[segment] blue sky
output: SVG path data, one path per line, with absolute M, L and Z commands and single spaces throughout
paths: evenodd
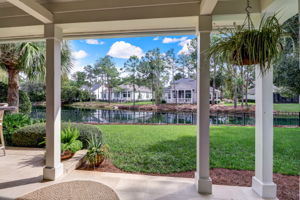
M 156 48 L 160 48 L 162 53 L 167 51 L 172 48 L 174 49 L 176 54 L 187 53 L 187 45 L 191 39 L 195 37 L 194 35 L 184 35 L 178 36 L 170 36 L 148 37 L 123 38 L 101 39 L 71 40 L 73 60 L 74 58 L 73 64 L 74 66 L 72 72 L 73 73 L 77 71 L 83 71 L 83 66 L 90 64 L 94 64 L 98 59 L 107 55 L 112 56 L 117 67 L 123 67 L 124 62 L 132 55 L 135 55 L 139 57 L 143 56 L 147 51 Z

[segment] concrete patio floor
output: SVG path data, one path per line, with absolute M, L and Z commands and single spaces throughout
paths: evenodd
M 89 171 L 75 170 L 65 175 L 56 181 L 42 181 L 43 163 L 44 151 L 40 149 L 19 149 L 9 148 L 5 157 L 0 151 L 0 200 L 10 199 L 14 199 L 30 192 L 49 185 L 61 182 L 76 180 L 88 180 L 100 182 L 107 185 L 116 191 L 121 200 L 205 200 L 223 200 L 227 199 L 242 200 L 248 200 L 261 199 L 248 187 L 227 186 L 219 185 L 213 185 L 213 195 L 201 195 L 196 192 L 194 183 L 194 179 L 186 178 L 161 177 L 157 176 L 136 175 L 128 174 L 95 172 Z

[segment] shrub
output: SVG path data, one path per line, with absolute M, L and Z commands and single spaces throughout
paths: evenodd
M 5 141 L 7 145 L 11 145 L 12 143 L 11 138 L 13 133 L 18 129 L 27 125 L 30 125 L 38 122 L 41 120 L 35 120 L 31 119 L 28 115 L 17 113 L 19 114 L 6 114 L 4 115 L 3 126 L 3 130 L 5 137 Z
M 62 129 L 61 136 L 61 151 L 64 152 L 69 151 L 73 153 L 74 153 L 82 149 L 82 143 L 79 139 L 80 133 L 78 129 L 74 128 L 72 128 L 70 123 L 69 123 L 67 128 L 63 130 Z
M 19 110 L 21 113 L 28 114 L 32 111 L 31 110 L 32 105 L 28 96 L 27 93 L 21 90 L 19 90 L 19 101 L 20 105 L 19 106 Z M 7 102 L 7 95 L 8 87 L 6 83 L 0 82 L 0 102 Z
M 74 86 L 64 86 L 62 87 L 61 96 L 61 101 L 64 103 L 69 103 L 81 101 L 88 101 L 93 98 L 91 94 L 87 91 L 86 91 Z
M 24 127 L 18 130 L 13 134 L 12 138 L 12 142 L 14 146 L 31 147 L 43 147 L 42 141 L 44 141 L 44 137 L 46 136 L 45 123 L 38 123 L 40 124 L 36 124 Z M 86 148 L 87 146 L 87 140 L 91 134 L 101 135 L 101 132 L 96 126 L 84 124 L 76 124 L 72 123 L 71 126 L 73 128 L 78 129 L 80 133 L 79 140 L 83 143 L 83 147 Z M 62 123 L 62 130 L 64 130 L 68 127 L 68 123 Z
M 46 87 L 45 83 L 41 82 L 33 82 L 27 81 L 21 85 L 22 90 L 26 91 L 29 97 L 32 102 L 39 102 L 46 101 Z

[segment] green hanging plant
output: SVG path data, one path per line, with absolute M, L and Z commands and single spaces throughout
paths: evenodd
M 244 23 L 244 25 L 240 26 L 236 26 L 232 29 L 228 29 L 220 32 L 221 36 L 217 38 L 215 42 L 212 45 L 209 50 L 209 56 L 222 62 L 239 66 L 250 65 L 255 65 L 259 64 L 261 73 L 263 75 L 270 69 L 272 64 L 281 54 L 283 48 L 282 47 L 281 38 L 286 35 L 281 24 L 279 22 L 275 15 L 267 17 L 263 17 L 258 28 L 259 29 L 254 29 L 249 12 L 245 21 L 248 20 L 248 24 Z

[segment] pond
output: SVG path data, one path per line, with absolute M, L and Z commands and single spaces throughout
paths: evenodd
M 88 109 L 84 109 L 69 107 L 63 107 L 61 115 L 63 121 L 79 122 L 92 123 L 107 123 L 146 124 L 196 124 L 197 118 L 195 113 L 159 112 L 138 111 L 116 110 Z M 254 125 L 255 121 L 254 114 L 244 113 L 226 114 L 228 113 L 215 113 L 210 115 L 210 123 L 220 125 Z M 299 115 L 274 115 L 274 125 L 288 125 L 295 126 L 299 125 Z M 45 107 L 33 107 L 31 115 L 32 119 L 33 118 L 45 119 Z

